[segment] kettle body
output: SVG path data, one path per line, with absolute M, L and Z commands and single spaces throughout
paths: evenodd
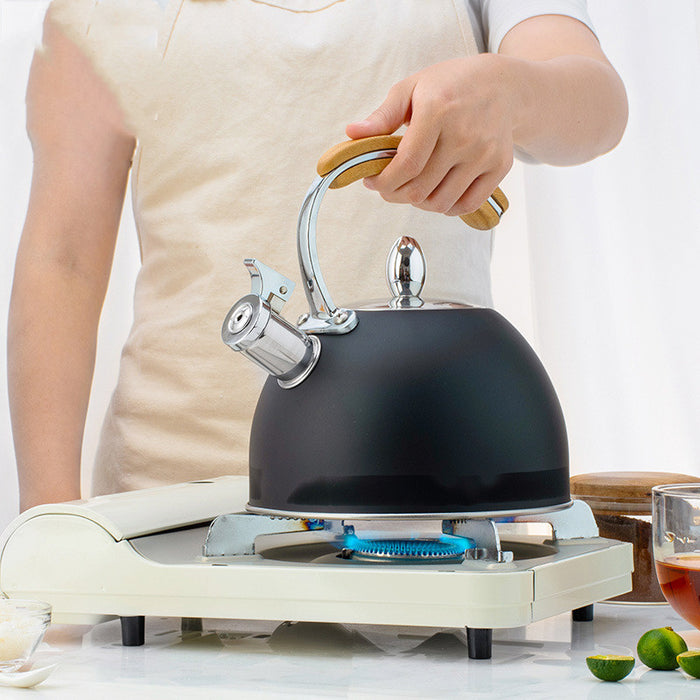
M 321 358 L 306 380 L 292 390 L 284 390 L 271 376 L 266 382 L 258 402 L 251 429 L 249 509 L 256 512 L 296 514 L 304 517 L 421 516 L 491 515 L 549 509 L 569 502 L 568 448 L 564 419 L 553 387 L 537 355 L 512 325 L 495 310 L 484 308 L 358 311 L 359 323 L 351 334 L 323 337 Z M 392 351 L 387 351 L 386 338 L 391 337 Z

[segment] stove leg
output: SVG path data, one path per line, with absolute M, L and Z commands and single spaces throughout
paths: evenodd
M 492 629 L 466 627 L 467 639 L 468 655 L 470 659 L 490 659 L 492 655 Z
M 134 616 L 124 617 L 120 617 L 122 636 L 122 646 L 140 646 L 145 644 L 145 616 Z
M 594 618 L 594 604 L 590 604 L 577 609 L 572 610 L 572 620 L 579 622 L 591 622 Z
M 181 630 L 183 633 L 194 632 L 203 632 L 203 627 L 202 618 L 192 618 L 183 617 L 181 620 Z

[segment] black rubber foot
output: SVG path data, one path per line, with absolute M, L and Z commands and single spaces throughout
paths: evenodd
M 122 642 L 122 646 L 140 646 L 145 644 L 145 616 L 131 616 L 129 617 L 120 617 L 121 622 Z
M 466 627 L 467 639 L 468 655 L 470 659 L 490 659 L 492 655 L 492 629 L 474 628 Z
M 203 624 L 201 618 L 192 618 L 182 617 L 181 620 L 181 630 L 183 633 L 192 632 L 203 632 Z
M 572 617 L 573 621 L 582 622 L 591 622 L 594 618 L 594 603 L 574 610 L 572 612 Z

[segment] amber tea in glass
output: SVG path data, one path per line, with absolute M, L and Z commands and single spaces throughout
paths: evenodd
M 700 629 L 700 488 L 696 483 L 653 487 L 652 492 L 653 511 L 652 516 L 653 544 L 656 572 L 663 595 L 676 612 L 695 627 Z

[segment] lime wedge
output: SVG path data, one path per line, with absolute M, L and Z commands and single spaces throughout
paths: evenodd
M 687 674 L 696 678 L 700 678 L 700 650 L 690 650 L 679 654 L 678 653 L 677 660 L 681 669 L 687 673 Z
M 587 665 L 592 674 L 603 681 L 618 681 L 626 677 L 632 670 L 635 664 L 634 657 L 630 656 L 612 655 L 594 655 L 586 658 Z

